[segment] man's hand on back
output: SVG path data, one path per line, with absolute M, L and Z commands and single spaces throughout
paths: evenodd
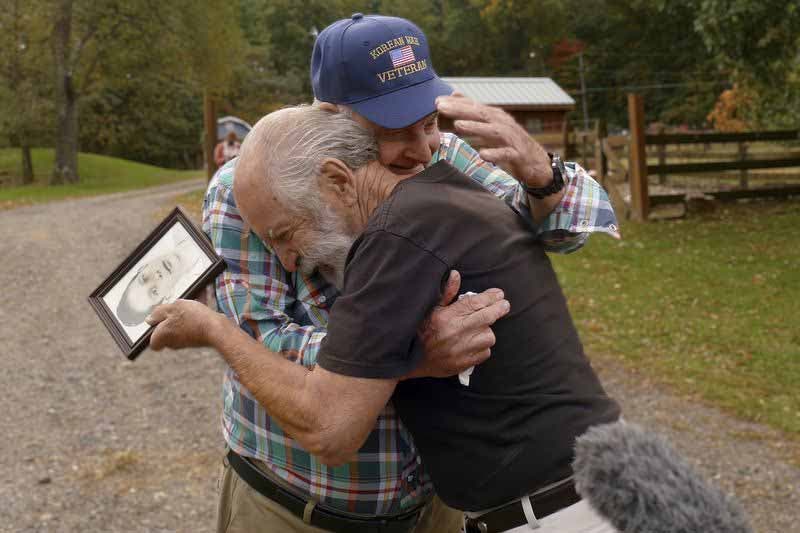
M 421 326 L 419 334 L 424 344 L 425 356 L 418 368 L 405 378 L 422 377 L 445 377 L 455 375 L 472 366 L 482 363 L 490 356 L 495 337 L 490 326 L 509 312 L 510 306 L 500 289 L 489 289 L 479 294 L 464 297 L 454 302 L 460 287 L 460 274 L 456 271 L 451 271 L 440 302 Z
M 479 154 L 482 159 L 500 166 L 519 182 L 530 187 L 539 188 L 548 186 L 553 181 L 553 172 L 549 155 L 512 116 L 501 109 L 481 104 L 458 93 L 437 98 L 437 108 L 441 115 L 453 119 L 456 133 L 480 146 Z M 531 199 L 531 214 L 537 223 L 545 219 L 561 201 L 566 189 L 562 190 L 543 199 Z
M 481 104 L 457 93 L 451 96 L 442 96 L 437 99 L 437 108 L 443 116 L 453 119 L 456 133 L 472 140 L 481 148 L 479 152 L 482 158 L 503 168 L 519 181 L 533 187 L 543 187 L 549 184 L 553 177 L 550 159 L 547 153 L 513 117 L 501 109 Z

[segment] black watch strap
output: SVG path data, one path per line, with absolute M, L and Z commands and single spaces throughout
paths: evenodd
M 566 170 L 563 162 L 558 154 L 548 153 L 551 160 L 551 167 L 553 174 L 552 181 L 547 186 L 541 187 L 532 187 L 523 183 L 522 185 L 525 191 L 532 196 L 538 199 L 542 199 L 553 194 L 560 192 L 566 184 Z

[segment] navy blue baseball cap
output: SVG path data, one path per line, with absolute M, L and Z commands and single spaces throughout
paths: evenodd
M 386 128 L 403 128 L 434 112 L 436 97 L 451 94 L 453 89 L 439 78 L 433 69 L 426 37 L 416 25 L 402 18 L 356 13 L 350 18 L 337 21 L 323 30 L 316 39 L 311 61 L 311 78 L 315 98 L 320 101 L 346 105 L 371 121 Z

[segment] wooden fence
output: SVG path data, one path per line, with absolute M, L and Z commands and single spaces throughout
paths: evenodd
M 782 197 L 800 195 L 800 185 L 750 187 L 755 169 L 800 168 L 800 145 L 792 149 L 775 150 L 771 144 L 766 153 L 750 151 L 750 143 L 772 143 L 800 141 L 800 130 L 758 131 L 739 133 L 664 133 L 646 134 L 644 126 L 644 103 L 640 95 L 630 94 L 628 101 L 630 135 L 608 136 L 602 123 L 595 120 L 591 130 L 564 130 L 560 133 L 534 134 L 534 138 L 548 150 L 562 154 L 566 160 L 579 162 L 594 175 L 607 191 L 618 215 L 646 221 L 653 206 L 688 202 L 686 193 L 650 194 L 649 176 L 658 176 L 659 185 L 667 185 L 667 175 L 675 175 L 738 172 L 738 188 L 702 192 L 718 200 L 764 197 Z M 695 147 L 702 144 L 702 148 L 689 151 L 668 151 L 667 147 Z M 774 178 L 775 174 L 759 173 L 755 177 L 764 181 Z M 683 162 L 668 164 L 667 157 L 676 157 Z M 648 155 L 658 160 L 658 164 L 649 164 Z M 726 149 L 725 145 L 737 145 L 732 149 Z
M 760 131 L 737 133 L 646 134 L 644 128 L 644 104 L 641 95 L 629 94 L 628 101 L 630 136 L 629 163 L 631 202 L 631 213 L 634 219 L 644 220 L 648 218 L 651 205 L 685 200 L 685 195 L 671 195 L 649 196 L 648 175 L 659 175 L 659 183 L 664 183 L 668 174 L 716 173 L 734 170 L 739 170 L 739 189 L 708 192 L 711 196 L 722 200 L 755 197 L 800 195 L 800 186 L 790 186 L 749 189 L 748 171 L 754 169 L 767 169 L 800 167 L 800 158 L 795 151 L 786 156 L 771 158 L 748 159 L 748 143 L 761 142 L 800 141 L 800 130 Z M 666 164 L 666 145 L 708 144 L 719 144 L 737 143 L 736 160 Z M 655 165 L 648 165 L 646 146 L 657 146 L 659 163 Z

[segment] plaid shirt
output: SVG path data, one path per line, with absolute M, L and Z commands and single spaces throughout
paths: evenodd
M 433 488 L 410 435 L 397 416 L 391 402 L 380 414 L 374 428 L 353 462 L 337 467 L 325 466 L 285 433 L 239 382 L 230 366 L 224 375 L 222 425 L 227 444 L 237 453 L 262 460 L 280 477 L 304 494 L 329 506 L 344 511 L 369 515 L 393 514 L 420 503 L 430 495 Z M 227 268 L 216 280 L 217 306 L 244 330 L 271 350 L 298 364 L 313 368 L 337 290 L 318 275 L 308 277 L 285 271 L 270 248 L 245 227 L 235 204 L 232 189 L 236 159 L 220 169 L 210 183 L 203 206 L 203 226 L 217 252 L 226 260 Z M 578 165 L 568 164 L 569 183 L 563 201 L 537 230 L 550 251 L 571 252 L 581 247 L 591 232 L 600 231 L 616 236 L 616 219 L 605 192 Z M 514 179 L 498 168 L 482 160 L 474 149 L 452 134 L 442 134 L 440 147 L 431 164 L 443 158 L 506 201 L 522 215 L 528 218 L 527 196 Z

